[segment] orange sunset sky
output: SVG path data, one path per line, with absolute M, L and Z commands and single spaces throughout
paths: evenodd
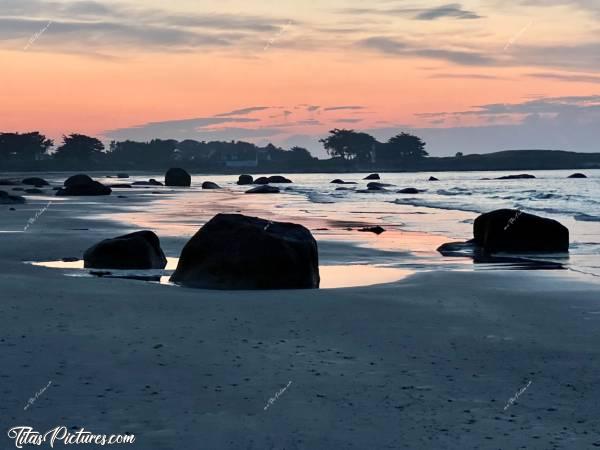
M 0 94 L 0 131 L 39 130 L 56 139 L 65 133 L 78 132 L 97 136 L 104 140 L 165 138 L 209 140 L 232 139 L 289 146 L 300 145 L 323 157 L 318 140 L 334 127 L 365 130 L 384 140 L 402 130 L 422 135 L 433 155 L 494 151 L 511 148 L 559 148 L 580 151 L 600 151 L 600 2 L 596 0 L 487 0 L 452 3 L 419 0 L 411 1 L 304 0 L 254 1 L 136 0 L 80 1 L 2 0 L 0 4 Z

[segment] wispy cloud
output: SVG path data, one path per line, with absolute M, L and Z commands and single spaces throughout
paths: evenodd
M 224 113 L 218 114 L 214 117 L 226 117 L 240 115 L 245 115 L 260 111 L 266 110 L 270 108 L 271 107 L 261 106 L 257 106 L 253 107 L 250 107 L 236 110 Z
M 363 106 L 353 105 L 349 105 L 351 106 L 338 106 L 326 107 L 322 109 L 325 111 L 331 111 L 350 110 L 362 110 L 366 108 Z
M 568 74 L 562 73 L 545 72 L 541 73 L 533 73 L 527 74 L 528 77 L 555 80 L 569 82 L 587 83 L 596 84 L 600 84 L 600 76 L 596 75 L 580 74 Z

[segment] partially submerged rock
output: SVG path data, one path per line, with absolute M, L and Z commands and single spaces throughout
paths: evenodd
M 541 217 L 512 209 L 501 209 L 478 216 L 474 222 L 474 242 L 488 252 L 566 252 L 569 248 L 569 230 L 556 220 Z
M 527 174 L 519 174 L 515 175 L 509 175 L 496 178 L 498 180 L 504 180 L 523 179 L 533 179 L 537 178 L 533 175 Z
M 163 183 L 159 182 L 155 179 L 150 179 L 147 181 L 137 181 L 132 183 L 133 186 L 163 186 Z
M 433 176 L 430 176 L 428 180 L 429 181 L 439 181 L 439 179 Z
M 160 242 L 158 236 L 151 231 L 145 230 L 110 239 L 106 239 L 91 247 L 84 254 L 84 267 L 88 268 L 115 269 L 164 269 L 167 263 L 166 258 L 160 246 Z
M 417 194 L 423 191 L 410 187 L 412 188 L 405 188 L 397 191 L 397 193 L 404 194 Z
M 375 182 L 371 182 L 367 184 L 367 188 L 370 189 L 377 189 L 389 187 L 393 186 L 392 184 Z
M 380 179 L 380 175 L 376 173 L 372 174 L 371 174 L 365 177 L 364 180 L 378 180 Z
M 237 290 L 246 289 L 297 289 L 318 288 L 320 282 L 317 243 L 308 229 L 298 224 L 267 221 L 263 219 L 235 214 L 218 214 L 201 228 L 186 245 L 181 254 L 178 266 L 171 278 L 172 282 L 196 288 Z
M 43 194 L 44 192 L 44 191 L 38 188 L 29 188 L 24 190 L 24 192 L 28 194 Z
M 385 230 L 385 229 L 380 226 L 373 226 L 369 227 L 364 227 L 358 230 L 358 231 L 363 232 L 370 232 L 374 233 L 378 235 L 386 231 Z
M 239 185 L 246 185 L 253 184 L 254 180 L 252 176 L 251 175 L 243 174 L 239 176 L 237 183 Z
M 245 192 L 247 194 L 269 194 L 280 193 L 280 189 L 274 186 L 265 185 L 261 185 L 251 189 Z
M 268 178 L 263 176 L 264 177 L 260 177 L 255 180 L 254 180 L 253 184 L 260 185 L 265 185 L 269 183 L 269 179 Z
M 213 182 L 207 181 L 202 183 L 202 189 L 221 189 L 221 187 L 217 184 Z
M 272 183 L 276 184 L 281 183 L 279 184 L 287 183 L 291 183 L 293 182 L 289 179 L 285 177 L 279 175 L 276 175 L 268 177 L 268 183 Z
M 11 186 L 20 184 L 21 183 L 17 180 L 13 179 L 0 179 L 0 186 Z
M 350 182 L 339 179 L 335 179 L 330 182 L 330 183 L 335 184 L 358 184 L 355 182 Z
M 27 201 L 24 197 L 18 196 L 9 195 L 8 193 L 4 191 L 0 191 L 0 204 L 8 205 L 17 204 L 23 204 Z
M 165 175 L 165 185 L 168 186 L 187 187 L 191 186 L 191 177 L 188 172 L 181 168 L 170 168 Z
M 574 173 L 567 177 L 570 178 L 587 178 L 587 176 L 585 174 L 581 173 Z
M 57 196 L 97 196 L 110 195 L 112 191 L 111 188 L 106 186 L 84 174 L 79 174 L 68 178 L 64 183 L 64 187 L 55 192 Z
M 49 184 L 45 179 L 37 177 L 30 177 L 22 180 L 22 184 L 35 186 L 37 187 L 48 186 Z

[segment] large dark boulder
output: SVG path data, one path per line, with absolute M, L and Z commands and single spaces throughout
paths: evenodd
M 251 189 L 245 192 L 247 194 L 271 194 L 280 193 L 280 189 L 276 187 L 267 185 L 262 185 Z
M 151 231 L 145 230 L 110 239 L 106 239 L 91 247 L 84 254 L 84 267 L 88 268 L 117 269 L 164 269 L 167 263 L 166 258 L 160 246 L 160 242 L 158 236 Z
M 569 248 L 569 233 L 568 229 L 555 220 L 544 218 L 512 209 L 501 209 L 478 216 L 474 222 L 474 242 L 488 252 L 566 252 Z
M 47 181 L 42 178 L 36 177 L 30 177 L 22 180 L 22 184 L 36 186 L 34 187 L 48 186 L 49 184 Z
M 253 184 L 262 185 L 264 185 L 269 184 L 269 180 L 268 178 L 263 176 L 256 179 Z
M 8 205 L 19 204 L 23 204 L 27 201 L 24 197 L 18 196 L 9 195 L 8 193 L 4 191 L 0 191 L 0 204 Z
M 380 178 L 379 174 L 371 174 L 364 178 L 364 180 L 379 180 Z
M 246 185 L 253 184 L 254 180 L 252 176 L 251 175 L 243 174 L 239 176 L 237 183 L 239 185 Z
M 567 177 L 570 178 L 587 178 L 587 176 L 585 174 L 581 173 L 575 173 Z
M 191 186 L 191 177 L 189 173 L 183 169 L 179 168 L 170 168 L 165 175 L 165 186 L 172 186 L 187 187 Z
M 235 214 L 218 214 L 201 228 L 184 247 L 176 270 L 171 278 L 172 282 L 196 288 L 238 290 L 251 289 L 297 289 L 318 288 L 320 281 L 317 243 L 308 229 L 298 224 L 276 222 Z
M 527 174 L 519 174 L 515 175 L 509 175 L 496 178 L 498 180 L 504 180 L 523 179 L 533 179 L 537 178 L 533 175 Z
M 57 196 L 95 196 L 110 195 L 112 191 L 111 188 L 104 185 L 92 179 L 88 176 L 83 174 L 78 174 L 67 179 L 64 183 L 64 187 L 55 192 Z
M 213 182 L 207 181 L 202 183 L 202 189 L 221 189 L 221 187 L 217 184 Z
M 292 181 L 282 176 L 278 175 L 276 175 L 268 177 L 268 182 L 276 184 L 279 183 L 283 184 L 284 183 L 292 183 Z

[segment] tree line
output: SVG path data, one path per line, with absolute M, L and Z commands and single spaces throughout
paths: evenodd
M 38 131 L 26 133 L 0 133 L 0 161 L 24 163 L 38 161 L 53 161 L 56 166 L 75 167 L 106 167 L 110 166 L 128 168 L 162 167 L 176 163 L 207 168 L 257 166 L 309 166 L 317 161 L 306 148 L 294 147 L 287 150 L 271 144 L 262 147 L 252 143 L 241 141 L 221 141 L 201 142 L 193 140 L 154 139 L 148 142 L 124 141 L 111 141 L 107 149 L 99 139 L 81 134 L 72 134 L 63 136 L 59 146 Z M 406 133 L 401 133 L 382 143 L 367 133 L 344 129 L 332 129 L 326 138 L 320 140 L 333 162 L 367 165 L 377 163 L 410 161 L 426 157 L 425 144 L 419 137 Z

